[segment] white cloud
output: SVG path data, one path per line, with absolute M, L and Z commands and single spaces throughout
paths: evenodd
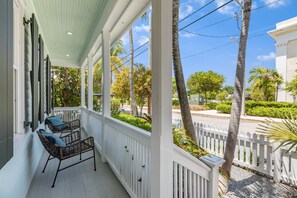
M 281 6 L 285 6 L 288 2 L 288 0 L 282 0 L 278 1 L 274 0 L 261 0 L 267 5 L 268 5 L 269 8 L 277 8 Z
M 193 12 L 194 10 L 192 6 L 187 4 L 181 4 L 179 12 L 179 19 L 183 19 L 184 18 Z
M 179 34 L 182 36 L 180 37 L 191 38 L 197 36 L 197 35 L 190 32 L 186 32 Z
M 143 32 L 141 31 L 149 32 L 149 28 L 150 29 L 149 25 L 147 25 L 141 24 L 141 26 L 135 26 L 134 29 L 136 32 Z
M 262 61 L 270 61 L 275 59 L 275 53 L 273 52 L 271 52 L 267 55 L 259 55 L 257 56 L 257 60 Z
M 188 0 L 188 3 L 198 3 L 200 5 L 205 5 L 206 4 L 206 0 Z
M 149 38 L 146 36 L 140 36 L 140 38 L 138 40 L 139 45 L 143 45 L 145 43 L 149 41 Z
M 234 15 L 234 14 L 239 7 L 239 5 L 237 5 L 237 4 L 233 2 L 233 3 L 228 4 L 219 9 L 218 12 L 220 12 L 222 14 Z M 218 7 L 226 3 L 229 0 L 217 0 L 215 1 L 217 5 L 217 7 Z
M 257 2 L 255 1 L 253 1 L 252 4 L 252 8 L 251 9 L 253 10 L 257 8 L 258 6 Z

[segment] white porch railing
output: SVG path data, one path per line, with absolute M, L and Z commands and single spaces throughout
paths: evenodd
M 131 197 L 150 198 L 150 175 L 151 151 L 150 147 L 151 133 L 112 118 L 103 118 L 102 114 L 84 108 L 80 108 L 81 116 L 81 125 L 84 131 L 89 135 L 94 137 L 96 146 L 100 153 L 104 155 L 106 160 L 115 174 L 121 182 Z M 209 157 L 198 159 L 192 156 L 176 146 L 174 146 L 173 177 L 173 182 L 174 190 L 173 194 L 175 198 L 198 197 L 217 197 L 218 185 L 218 165 L 221 164 L 221 159 Z M 59 108 L 58 115 L 63 116 L 63 110 Z M 68 109 L 66 109 L 65 113 L 69 114 Z M 106 130 L 103 135 L 102 129 Z
M 272 144 L 270 140 L 261 135 L 254 133 L 239 133 L 234 158 L 234 164 L 254 170 L 274 178 L 275 181 L 281 181 L 297 186 L 297 152 L 293 152 L 294 150 L 286 154 L 287 148 L 283 147 L 275 151 L 276 146 Z M 209 152 L 217 156 L 223 157 L 228 133 L 227 129 L 220 129 L 213 126 L 206 125 L 201 123 L 194 123 L 196 131 L 196 135 L 199 146 L 203 148 Z M 173 125 L 177 128 L 182 128 L 181 120 L 175 120 Z
M 80 119 L 80 108 L 78 107 L 55 107 L 53 111 L 53 115 L 60 117 L 61 119 L 65 121 L 69 121 L 77 119 Z

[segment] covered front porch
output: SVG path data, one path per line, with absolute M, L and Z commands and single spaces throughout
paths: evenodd
M 19 81 L 19 90 L 24 89 L 26 93 L 20 93 L 27 101 L 19 104 L 24 110 L 24 115 L 15 119 L 25 126 L 25 141 L 21 148 L 6 164 L 0 172 L 1 177 L 11 182 L 5 183 L 0 181 L 0 197 L 69 197 L 139 197 L 143 198 L 200 197 L 210 198 L 218 196 L 218 181 L 219 173 L 218 168 L 223 162 L 221 158 L 207 156 L 197 159 L 173 144 L 172 125 L 171 85 L 172 81 L 172 9 L 172 0 L 112 0 L 64 1 L 14 0 L 15 28 L 14 36 L 19 39 L 24 37 L 22 46 L 15 43 L 16 54 L 26 54 L 18 60 L 20 73 L 24 76 Z M 110 49 L 149 7 L 152 7 L 151 37 L 152 67 L 152 133 L 115 119 L 111 117 L 111 99 L 110 95 L 111 83 Z M 57 165 L 55 160 L 50 161 L 45 173 L 41 172 L 47 156 L 35 132 L 44 127 L 44 116 L 55 115 L 59 116 L 65 121 L 80 119 L 82 136 L 93 136 L 97 150 L 96 157 L 97 171 L 92 170 L 92 161 L 87 161 L 59 173 L 55 187 L 51 189 L 51 184 Z M 45 70 L 44 60 L 46 56 L 46 68 L 50 69 L 52 65 L 80 68 L 81 72 L 81 102 L 80 107 L 56 109 L 51 106 L 51 89 L 48 85 L 50 71 Z M 101 58 L 103 67 L 102 112 L 95 112 L 93 108 L 93 67 Z M 72 158 L 62 163 L 62 167 L 78 159 Z M 87 87 L 87 98 L 85 83 L 87 79 Z M 88 75 L 84 76 L 87 68 Z M 19 107 L 16 111 L 21 112 Z M 24 86 L 22 79 L 26 82 Z M 19 192 L 15 190 L 21 188 Z
M 51 188 L 50 186 L 57 168 L 58 162 L 57 160 L 50 161 L 45 172 L 41 173 L 48 156 L 48 152 L 44 152 L 36 171 L 27 194 L 27 198 L 34 198 L 38 197 L 49 198 L 58 198 L 56 197 L 71 198 L 94 197 L 98 197 L 107 198 L 111 197 L 126 198 L 130 197 L 115 175 L 113 173 L 108 164 L 101 162 L 99 152 L 96 153 L 96 161 L 97 169 L 95 172 L 93 169 L 93 163 L 91 159 L 87 161 L 60 172 L 58 178 L 56 182 L 55 188 Z M 79 157 L 76 157 L 63 162 L 62 167 L 63 167 L 76 162 L 79 161 Z M 88 154 L 84 154 L 82 158 L 88 157 Z

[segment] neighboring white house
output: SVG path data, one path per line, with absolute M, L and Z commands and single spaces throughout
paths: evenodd
M 276 69 L 283 77 L 285 82 L 289 82 L 291 81 L 296 73 L 297 65 L 297 17 L 296 17 L 280 22 L 276 24 L 276 29 L 268 32 L 269 35 L 275 39 L 276 53 Z M 279 88 L 278 95 L 278 101 L 295 102 L 296 98 L 294 99 L 292 95 L 284 90 L 285 86 L 285 83 Z

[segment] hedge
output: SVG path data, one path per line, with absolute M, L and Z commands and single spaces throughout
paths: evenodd
M 112 115 L 113 118 L 117 119 L 130 124 L 136 127 L 141 128 L 148 131 L 151 131 L 152 127 L 151 124 L 150 124 L 144 119 L 139 117 L 135 117 L 129 114 L 119 113 L 121 114 L 116 115 Z
M 219 104 L 215 102 L 210 102 L 205 105 L 207 106 L 212 110 L 216 109 L 216 106 Z
M 248 115 L 255 116 L 269 117 L 278 118 L 284 118 L 291 113 L 294 115 L 297 115 L 297 109 L 295 108 L 283 108 L 265 107 L 257 107 L 253 108 L 250 108 L 246 110 L 246 114 Z
M 245 104 L 245 111 L 246 115 L 257 116 L 265 117 L 284 118 L 287 114 L 292 113 L 293 115 L 297 115 L 297 104 L 295 103 L 281 102 L 268 102 L 260 101 L 262 102 L 254 101 L 246 101 Z M 222 102 L 217 105 L 217 111 L 221 113 L 225 113 L 230 114 L 231 112 L 231 102 Z
M 231 105 L 223 103 L 219 103 L 221 104 L 217 104 L 216 108 L 218 112 L 223 113 L 230 114 L 231 110 Z

